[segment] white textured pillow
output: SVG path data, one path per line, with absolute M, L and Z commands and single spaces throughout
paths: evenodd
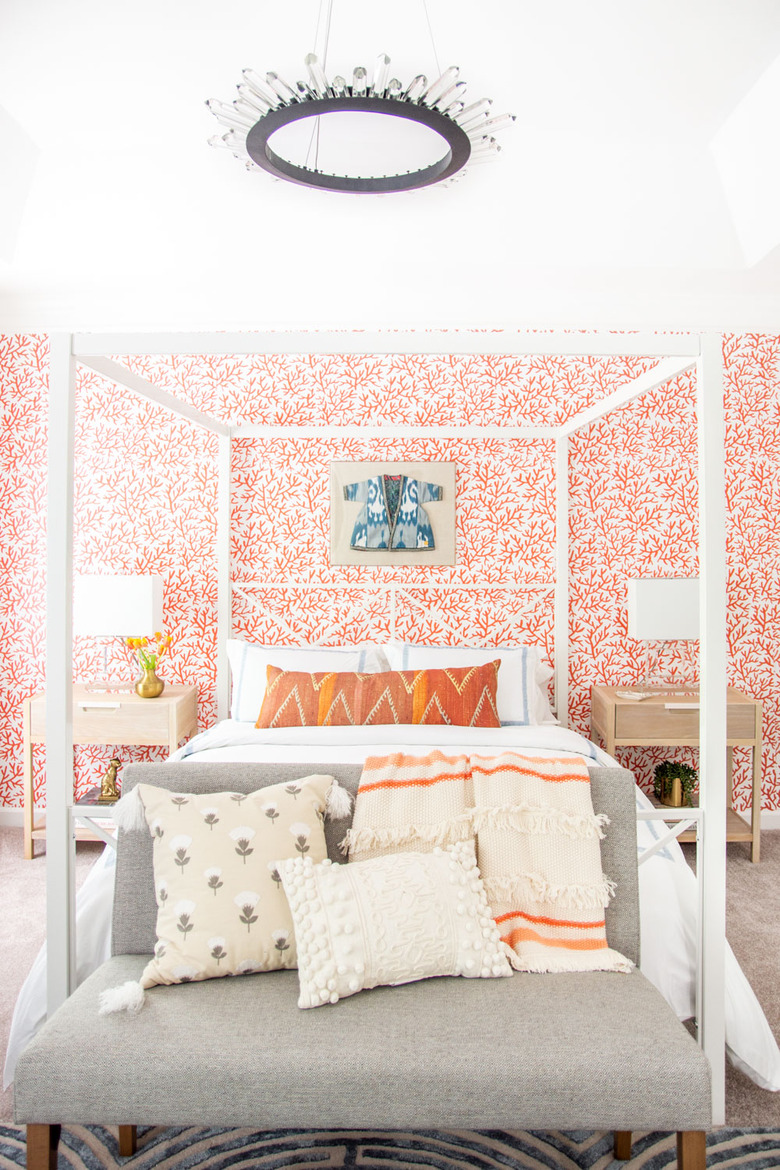
M 397 985 L 436 976 L 459 975 L 471 978 L 508 976 L 513 973 L 490 911 L 474 856 L 473 843 L 461 842 L 442 850 L 438 848 L 431 853 L 402 853 L 341 865 L 325 860 L 316 865 L 307 857 L 279 861 L 278 871 L 290 904 L 297 942 L 301 1008 L 316 1007 L 379 985 Z
M 553 670 L 543 661 L 544 649 L 536 646 L 504 647 L 488 647 L 430 646 L 397 643 L 386 645 L 384 649 L 392 670 L 414 670 L 446 667 L 478 666 L 497 659 L 501 660 L 497 693 L 498 714 L 502 725 L 533 725 L 558 723 L 549 705 L 548 684 L 553 676 Z
M 232 680 L 231 719 L 255 724 L 261 708 L 267 685 L 267 666 L 272 665 L 288 671 L 319 673 L 329 671 L 372 673 L 389 670 L 389 666 L 381 649 L 374 646 L 343 648 L 272 646 L 261 645 L 230 638 L 226 645 Z

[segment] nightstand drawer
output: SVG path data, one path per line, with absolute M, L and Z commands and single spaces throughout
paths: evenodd
M 146 745 L 168 745 L 195 731 L 197 718 L 197 700 L 194 688 L 168 687 L 159 699 L 141 699 L 134 694 L 102 693 L 86 694 L 83 688 L 75 687 L 72 710 L 74 743 L 85 744 Z M 45 742 L 46 696 L 38 695 L 30 703 L 30 742 Z
M 123 744 L 128 743 L 167 743 L 169 736 L 170 707 L 166 704 L 158 706 L 155 699 L 132 702 L 129 696 L 124 700 L 120 698 L 111 700 L 111 706 L 103 707 L 94 706 L 89 700 L 73 701 L 73 721 L 74 739 L 82 743 L 90 742 Z M 111 740 L 105 739 L 110 730 Z
M 618 703 L 615 708 L 615 739 L 635 743 L 654 739 L 661 744 L 677 743 L 687 740 L 693 743 L 698 742 L 700 710 L 694 708 L 684 709 L 667 709 L 661 701 L 646 701 L 622 705 Z M 753 741 L 756 734 L 756 706 L 749 703 L 729 703 L 727 711 L 727 738 L 731 740 L 743 739 Z

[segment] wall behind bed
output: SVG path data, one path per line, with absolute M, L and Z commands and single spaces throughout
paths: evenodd
M 233 442 L 234 628 L 243 637 L 279 642 L 407 639 L 440 643 L 541 643 L 552 653 L 554 482 L 551 442 L 444 439 L 362 441 L 324 436 L 317 440 L 251 438 Z M 165 620 L 177 640 L 165 677 L 198 684 L 202 726 L 214 720 L 216 443 L 208 434 L 82 371 L 78 387 L 75 563 L 79 572 L 161 572 L 166 579 Z M 272 424 L 402 423 L 432 426 L 560 422 L 653 363 L 640 360 L 320 357 L 210 358 L 132 359 L 130 366 L 196 406 L 225 420 Z M 572 724 L 587 734 L 591 681 L 626 682 L 641 675 L 641 646 L 626 638 L 625 579 L 638 574 L 696 574 L 697 527 L 694 396 L 690 379 L 683 378 L 596 423 L 573 440 L 570 476 L 572 531 Z M 780 339 L 751 335 L 725 339 L 728 423 L 729 593 L 732 681 L 766 702 L 765 806 L 780 810 L 778 699 L 778 543 L 773 526 L 780 494 L 777 418 L 780 395 Z M 45 337 L 0 337 L 0 387 L 4 408 L 2 458 L 6 495 L 2 517 L 4 554 L 0 584 L 6 670 L 0 678 L 0 801 L 9 807 L 21 804 L 21 699 L 43 685 L 47 343 Z M 331 568 L 328 563 L 328 464 L 332 459 L 453 459 L 457 465 L 458 564 L 453 568 Z M 109 746 L 76 750 L 78 790 L 95 783 L 112 751 Z M 646 784 L 664 751 L 624 755 Z M 99 659 L 91 642 L 76 647 L 77 677 L 90 677 Z M 123 759 L 162 758 L 164 752 L 118 749 Z M 743 759 L 737 769 L 737 792 L 744 797 L 749 777 Z M 117 648 L 111 670 L 133 673 Z M 42 783 L 41 750 L 35 772 Z

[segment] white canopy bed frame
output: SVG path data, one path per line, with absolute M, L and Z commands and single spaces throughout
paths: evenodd
M 556 705 L 561 724 L 568 726 L 568 631 L 569 585 L 568 463 L 569 437 L 608 412 L 693 369 L 697 388 L 701 688 L 700 693 L 700 808 L 639 813 L 641 817 L 675 823 L 653 852 L 695 821 L 697 827 L 699 907 L 697 1001 L 698 1037 L 713 1067 L 713 1124 L 725 1123 L 725 862 L 727 785 L 726 708 L 727 662 L 723 373 L 720 335 L 451 332 L 334 333 L 56 334 L 51 337 L 49 397 L 46 692 L 47 908 L 47 1007 L 50 1015 L 75 987 L 72 801 L 72 598 L 74 431 L 77 366 L 82 365 L 219 436 L 218 543 L 218 640 L 217 687 L 219 719 L 229 712 L 229 678 L 225 645 L 231 633 L 230 528 L 230 439 L 270 434 L 276 437 L 377 436 L 453 438 L 550 439 L 556 443 L 556 568 L 554 619 Z M 112 360 L 114 355 L 363 354 L 626 356 L 656 357 L 657 364 L 559 426 L 232 426 L 210 417 Z

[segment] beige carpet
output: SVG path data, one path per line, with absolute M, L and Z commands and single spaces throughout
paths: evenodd
M 727 936 L 738 961 L 757 996 L 776 1038 L 780 1038 L 780 885 L 780 831 L 762 832 L 760 862 L 756 866 L 749 860 L 749 844 L 739 842 L 727 846 Z M 780 1126 L 780 1094 L 763 1091 L 728 1062 L 726 1088 L 726 1124 L 741 1128 Z
M 727 933 L 733 949 L 762 1006 L 775 1035 L 780 1037 L 780 957 L 777 950 L 780 933 L 780 831 L 762 834 L 762 860 L 757 867 L 749 861 L 749 847 L 739 842 L 728 845 L 727 894 Z M 4 964 L 4 977 L 0 984 L 0 1058 L 4 1060 L 13 1007 L 20 988 L 45 936 L 45 857 L 26 863 L 22 857 L 22 830 L 0 827 L 0 888 L 4 892 L 0 922 L 0 954 L 13 957 L 13 964 Z M 726 1124 L 737 1128 L 780 1127 L 780 1093 L 765 1092 L 728 1064 L 727 1069 Z M 102 848 L 99 844 L 80 843 L 77 848 L 77 885 L 82 879 Z M 12 1091 L 0 1094 L 0 1122 L 12 1121 Z

